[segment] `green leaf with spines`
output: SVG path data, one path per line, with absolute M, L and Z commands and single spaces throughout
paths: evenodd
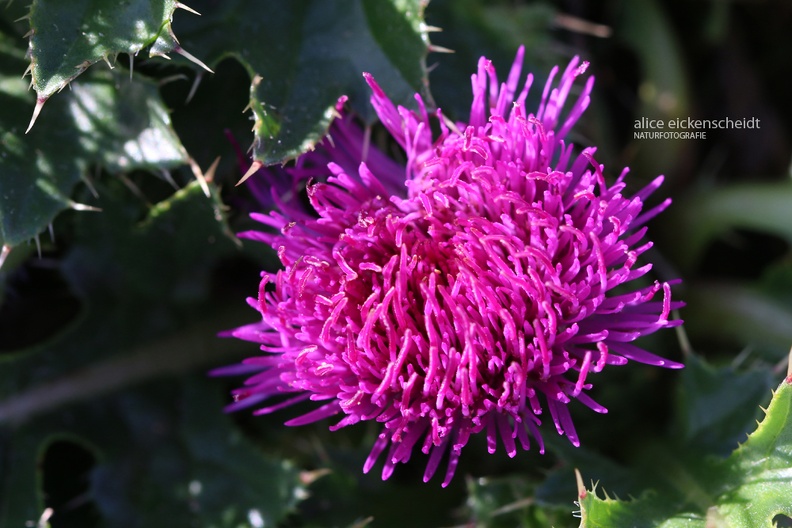
M 117 71 L 95 68 L 72 84 L 72 89 L 51 101 L 46 126 L 35 127 L 27 136 L 23 131 L 35 104 L 18 72 L 24 69 L 24 53 L 8 36 L 0 35 L 0 219 L 0 245 L 15 246 L 36 236 L 64 209 L 79 207 L 70 197 L 74 186 L 86 176 L 91 166 L 98 165 L 114 172 L 126 172 L 138 169 L 158 170 L 183 164 L 188 157 L 171 126 L 169 115 L 160 98 L 155 83 L 136 77 L 132 80 Z
M 181 49 L 171 29 L 171 23 L 175 10 L 181 5 L 173 0 L 126 0 L 121 2 L 105 0 L 74 0 L 67 2 L 56 0 L 33 0 L 30 9 L 30 41 L 29 50 L 32 85 L 36 91 L 38 100 L 42 103 L 61 90 L 73 80 L 95 63 L 104 60 L 110 63 L 121 53 L 136 55 L 145 48 L 153 45 L 151 55 L 161 55 Z
M 414 105 L 413 95 L 418 92 L 428 99 L 426 71 L 422 63 L 429 47 L 423 25 L 423 2 L 419 0 L 386 0 L 378 2 L 359 0 L 297 0 L 289 2 L 263 2 L 255 0 L 229 0 L 221 3 L 197 0 L 190 5 L 202 13 L 202 17 L 182 17 L 173 24 L 181 42 L 212 66 L 231 56 L 245 67 L 252 81 L 248 106 L 254 117 L 254 139 L 252 153 L 255 159 L 266 164 L 279 163 L 296 157 L 308 150 L 325 135 L 330 122 L 336 114 L 335 107 L 340 96 L 347 95 L 353 109 L 369 123 L 376 117 L 369 103 L 370 91 L 361 74 L 369 71 L 396 104 Z M 234 29 L 230 31 L 216 31 L 220 26 Z M 243 109 L 245 102 L 240 100 L 239 110 Z
M 732 528 L 770 527 L 777 516 L 792 516 L 792 379 L 784 380 L 774 393 L 764 418 L 755 431 L 726 459 L 705 458 L 698 461 L 668 460 L 671 465 L 684 466 L 686 475 L 694 463 L 700 466 L 694 470 L 699 481 L 691 483 L 700 491 L 696 497 L 692 493 L 682 498 L 671 493 L 647 492 L 636 499 L 625 501 L 599 497 L 594 486 L 591 490 L 581 489 L 579 497 L 582 515 L 581 528 L 603 527 L 616 528 L 638 526 L 667 528 L 686 527 L 703 528 L 725 526 Z
M 205 195 L 200 182 L 193 181 L 166 199 L 148 208 L 145 218 L 138 220 L 139 208 L 126 206 L 121 198 L 126 190 L 122 188 L 99 188 L 99 204 L 104 211 L 104 222 L 97 222 L 83 215 L 79 219 L 78 246 L 64 263 L 64 271 L 72 281 L 91 294 L 126 296 L 128 291 L 135 291 L 135 296 L 126 302 L 156 303 L 163 299 L 173 299 L 186 304 L 205 296 L 210 269 L 195 260 L 200 257 L 210 257 L 217 253 L 224 255 L 232 252 L 234 237 L 225 221 L 222 202 L 216 186 L 208 185 L 209 196 Z
M 584 470 L 589 478 L 607 478 L 611 489 L 622 490 L 634 489 L 639 486 L 646 486 L 641 476 L 630 468 L 611 459 L 584 443 L 578 447 L 573 446 L 564 438 L 547 433 L 543 438 L 547 451 L 557 457 L 562 463 L 555 468 L 549 471 L 543 481 L 536 486 L 534 497 L 538 503 L 554 508 L 569 506 L 570 497 L 574 492 L 574 467 Z
M 672 428 L 674 441 L 688 450 L 696 449 L 706 453 L 727 456 L 734 448 L 754 427 L 759 414 L 758 405 L 764 404 L 769 390 L 773 385 L 773 376 L 769 370 L 758 368 L 739 370 L 730 366 L 713 367 L 694 354 L 690 354 L 685 360 L 685 369 L 681 372 L 675 405 L 675 422 Z
M 11 415 L 7 403 L 18 394 L 100 360 L 108 360 L 151 339 L 162 338 L 164 329 L 193 324 L 196 317 L 203 317 L 207 307 L 201 305 L 210 293 L 212 267 L 220 259 L 236 254 L 235 240 L 226 223 L 218 191 L 214 184 L 208 184 L 209 197 L 196 180 L 151 207 L 136 197 L 120 182 L 111 179 L 107 182 L 96 182 L 97 204 L 105 210 L 101 221 L 86 213 L 71 213 L 73 250 L 57 261 L 56 269 L 83 308 L 81 316 L 51 340 L 23 350 L 11 350 L 0 356 L 3 365 L 0 376 L 0 424 L 29 418 L 32 411 Z M 174 361 L 208 361 L 199 348 L 203 344 L 185 342 L 184 346 L 195 348 L 180 359 L 176 348 L 172 349 Z M 174 368 L 163 355 L 162 369 L 173 372 Z M 218 331 L 234 323 L 223 316 Z M 227 347 L 234 343 L 221 342 L 217 346 Z M 158 182 L 164 189 L 169 187 L 163 182 Z
M 251 443 L 221 410 L 225 400 L 223 382 L 206 378 L 205 369 L 220 362 L 233 362 L 250 343 L 217 339 L 216 332 L 237 324 L 251 311 L 241 303 L 229 310 L 209 302 L 212 272 L 220 260 L 236 254 L 216 186 L 209 182 L 209 197 L 196 180 L 151 207 L 118 181 L 111 178 L 97 182 L 98 204 L 107 211 L 100 223 L 86 214 L 71 214 L 73 248 L 60 262 L 59 270 L 86 307 L 80 317 L 55 337 L 28 350 L 0 354 L 0 528 L 36 523 L 50 498 L 43 496 L 44 461 L 54 441 L 78 442 L 96 461 L 89 473 L 70 476 L 75 482 L 85 478 L 87 489 L 79 499 L 95 510 L 100 526 L 168 527 L 180 524 L 222 528 L 255 527 L 258 517 L 269 526 L 280 522 L 306 494 L 298 470 L 287 462 L 267 455 Z M 53 521 L 67 522 L 71 507 L 56 509 Z M 165 182 L 152 182 L 167 190 Z

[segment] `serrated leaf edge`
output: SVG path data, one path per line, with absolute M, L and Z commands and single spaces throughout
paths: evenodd
M 586 488 L 579 470 L 575 469 L 578 492 L 578 500 L 574 502 L 580 506 L 581 527 L 585 518 L 585 512 L 584 501 L 589 500 L 605 503 L 618 502 L 633 502 L 646 499 L 656 494 L 656 490 L 650 489 L 645 491 L 637 498 L 631 496 L 629 500 L 611 499 L 603 489 L 605 499 L 600 498 L 596 493 L 599 482 L 592 482 L 591 489 Z M 772 390 L 772 400 L 766 409 L 760 406 L 766 415 L 761 421 L 757 420 L 757 428 L 749 434 L 745 442 L 740 443 L 730 456 L 723 460 L 723 463 L 734 463 L 742 454 L 745 450 L 751 447 L 751 442 L 764 428 L 771 427 L 767 423 L 767 417 L 774 407 L 779 405 L 777 395 L 784 390 L 792 391 L 792 376 L 787 376 L 776 390 Z M 713 504 L 704 512 L 706 516 L 707 526 L 721 526 L 713 523 L 720 520 L 721 516 L 718 504 Z M 669 513 L 669 517 L 677 513 L 686 513 L 684 512 Z M 789 357 L 792 358 L 792 350 Z
M 167 53 L 175 52 L 211 73 L 215 73 L 208 66 L 181 47 L 172 29 L 173 17 L 176 9 L 181 9 L 196 15 L 200 16 L 200 13 L 180 2 L 175 2 L 157 36 L 151 43 L 143 45 L 138 50 L 132 49 L 125 51 L 131 55 L 135 55 L 146 46 L 150 46 L 150 57 L 156 56 L 168 59 Z M 61 91 L 70 83 L 94 64 L 101 61 L 105 61 L 111 69 L 113 68 L 107 54 L 95 60 L 87 60 L 75 67 L 76 72 L 63 81 L 59 85 L 42 95 L 36 87 L 34 49 L 33 37 L 36 31 L 31 25 L 30 30 L 22 37 L 28 39 L 28 49 L 27 54 L 30 64 L 23 74 L 31 76 L 30 88 L 35 88 L 37 95 L 36 104 L 29 124 L 25 132 L 26 135 L 32 128 L 40 115 L 44 105 L 51 96 Z M 31 4 L 29 13 L 18 20 L 27 20 L 31 23 L 35 0 Z M 163 39 L 163 33 L 170 37 L 170 43 Z M 130 62 L 130 77 L 132 74 L 132 68 Z

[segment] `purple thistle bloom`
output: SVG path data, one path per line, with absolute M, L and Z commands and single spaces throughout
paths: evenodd
M 451 481 L 462 449 L 471 435 L 484 431 L 491 454 L 499 438 L 510 457 L 520 448 L 529 449 L 531 435 L 543 453 L 539 416 L 546 410 L 559 434 L 580 445 L 566 404 L 575 399 L 597 412 L 607 412 L 587 394 L 590 374 L 632 361 L 673 368 L 683 366 L 656 356 L 632 344 L 635 338 L 682 323 L 668 316 L 683 303 L 671 301 L 669 283 L 644 281 L 630 289 L 622 286 L 647 274 L 652 264 L 638 265 L 639 257 L 653 245 L 645 240 L 645 223 L 668 206 L 670 199 L 643 213 L 643 201 L 663 182 L 660 176 L 633 197 L 623 197 L 625 169 L 613 185 L 606 185 L 603 166 L 594 161 L 595 148 L 587 148 L 575 157 L 563 139 L 588 105 L 594 77 L 589 77 L 565 118 L 561 116 L 575 80 L 585 72 L 588 63 L 572 60 L 555 85 L 558 68 L 552 69 L 536 114 L 527 113 L 524 104 L 533 79 L 530 73 L 518 93 L 524 51 L 521 47 L 505 83 L 500 85 L 491 62 L 482 58 L 472 79 L 473 99 L 469 123 L 451 123 L 436 110 L 440 136 L 433 138 L 429 113 L 417 94 L 418 112 L 394 106 L 369 73 L 364 75 L 373 92 L 371 101 L 385 127 L 406 152 L 406 167 L 400 167 L 367 144 L 362 131 L 348 117 L 337 119 L 330 132 L 332 140 L 299 161 L 295 175 L 331 172 L 327 182 L 308 185 L 311 213 L 294 203 L 280 201 L 280 211 L 253 217 L 278 233 L 247 232 L 240 235 L 272 245 L 284 267 L 275 274 L 263 273 L 258 298 L 248 300 L 263 318 L 228 334 L 260 344 L 265 354 L 216 372 L 250 375 L 229 410 L 268 403 L 254 414 L 266 414 L 304 400 L 322 402 L 317 408 L 285 424 L 300 425 L 339 415 L 331 431 L 368 419 L 385 425 L 363 467 L 366 473 L 387 450 L 382 477 L 387 480 L 397 463 L 407 462 L 416 447 L 429 456 L 423 480 L 428 481 L 448 453 L 444 487 Z

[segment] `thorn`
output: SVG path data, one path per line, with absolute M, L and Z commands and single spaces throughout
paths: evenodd
M 178 190 L 179 188 L 175 181 L 173 179 L 171 174 L 169 170 L 165 169 L 161 169 L 159 172 L 163 179 L 164 180 L 174 188 L 174 190 Z
M 182 9 L 189 12 L 199 16 L 202 14 L 198 12 L 186 5 L 178 2 L 175 5 L 176 8 Z
M 577 486 L 578 496 L 581 500 L 586 497 L 587 493 L 580 471 L 575 467 L 575 475 Z
M 220 157 L 219 155 L 212 163 L 209 168 L 204 175 L 207 182 L 212 182 L 213 180 L 220 161 Z
M 191 101 L 197 90 L 201 80 L 202 80 L 204 73 L 203 71 L 198 71 L 185 101 L 185 105 Z
M 611 36 L 612 30 L 609 26 L 595 23 L 589 21 L 575 16 L 562 13 L 555 14 L 553 22 L 557 27 L 573 32 L 600 38 L 607 38 Z
M 683 356 L 687 359 L 691 357 L 693 353 L 693 349 L 685 330 L 683 325 L 679 325 L 675 329 L 677 336 Z M 673 311 L 673 316 L 675 319 L 679 319 L 680 315 L 678 310 Z
M 792 384 L 792 349 L 791 347 L 788 359 L 787 372 L 786 383 L 791 384 Z
M 3 265 L 6 260 L 12 249 L 10 245 L 6 244 L 2 246 L 2 250 L 0 250 L 0 269 L 1 271 Z
M 41 111 L 44 105 L 47 100 L 46 98 L 37 98 L 36 104 L 34 109 L 33 114 L 28 127 L 25 132 L 26 134 L 31 130 Z
M 24 34 L 22 38 L 27 38 L 33 35 L 35 30 L 31 29 L 26 33 Z
M 326 141 L 332 149 L 335 149 L 336 147 L 332 134 L 325 135 L 324 141 Z M 368 150 L 368 146 L 366 143 L 366 138 L 364 135 L 364 141 L 362 147 L 363 155 L 361 161 L 365 161 Z M 312 152 L 314 150 L 313 146 L 310 150 Z
M 42 513 L 36 525 L 36 528 L 42 528 L 50 525 L 48 522 L 53 515 L 55 511 L 50 507 L 46 507 Z
M 14 20 L 15 23 L 21 22 L 30 18 L 30 13 L 28 13 L 28 14 L 18 18 L 19 19 Z
M 203 173 L 198 165 L 192 157 L 188 158 L 188 162 L 195 177 L 202 189 L 206 197 L 210 199 L 211 195 L 207 180 Z
M 252 99 L 251 99 L 243 109 L 242 112 L 243 114 L 250 110 L 252 110 L 253 106 L 254 103 Z
M 137 185 L 124 174 L 122 173 L 117 176 L 122 182 L 130 191 L 135 196 L 139 199 L 149 208 L 154 207 L 147 199 L 143 193 Z
M 36 235 L 34 238 L 36 244 L 38 257 L 40 259 L 42 258 L 41 245 L 39 235 Z
M 175 47 L 174 51 L 190 61 L 204 69 L 210 73 L 214 74 L 214 71 L 212 70 L 201 61 L 185 50 L 180 47 Z
M 32 77 L 32 73 L 33 65 L 34 64 L 30 63 L 24 72 L 22 76 L 23 79 L 26 75 L 31 74 Z
M 87 59 L 73 68 L 79 70 L 78 74 L 83 72 L 90 67 L 93 63 Z M 62 91 L 62 86 L 61 89 Z
M 171 75 L 163 78 L 158 81 L 158 86 L 161 87 L 173 82 L 181 80 L 190 80 L 185 74 L 179 73 L 177 74 Z
M 427 47 L 429 52 L 444 53 L 455 53 L 455 51 L 451 49 L 431 44 Z
M 236 186 L 238 186 L 245 182 L 247 179 L 265 165 L 262 162 L 255 159 L 248 170 L 242 178 L 237 182 Z
M 80 179 L 85 183 L 85 184 L 91 194 L 94 198 L 98 198 L 99 195 L 93 183 L 93 182 L 89 176 L 86 175 Z M 95 172 L 95 177 L 98 178 L 101 170 L 99 166 L 97 166 Z
M 424 27 L 424 31 L 431 33 L 432 32 L 442 32 L 443 30 L 442 28 L 435 26 L 429 25 L 425 25 Z
M 731 362 L 731 368 L 735 370 L 739 370 L 742 365 L 752 354 L 752 350 L 750 346 L 746 346 Z
M 706 517 L 705 522 L 706 520 L 705 528 L 721 528 L 728 527 L 729 525 L 723 515 L 719 510 L 717 506 L 712 506 L 707 509 Z
M 73 201 L 68 205 L 73 209 L 77 211 L 84 211 L 101 212 L 103 209 L 99 208 L 85 204 L 78 203 Z
M 359 521 L 357 521 L 349 528 L 364 528 L 374 521 L 374 516 L 370 516 L 366 518 Z
M 109 56 L 107 55 L 103 55 L 102 57 L 105 62 L 111 70 L 115 68 L 114 67 L 109 60 Z
M 299 479 L 302 484 L 307 486 L 311 484 L 320 478 L 329 474 L 332 474 L 332 470 L 328 468 L 323 468 L 318 470 L 308 471 L 301 471 L 299 475 Z
M 450 130 L 454 133 L 458 135 L 463 135 L 463 132 L 459 130 L 455 122 L 445 115 L 445 113 L 442 113 L 441 115 L 444 122 L 449 129 Z

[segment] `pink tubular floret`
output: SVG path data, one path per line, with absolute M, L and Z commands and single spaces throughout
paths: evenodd
M 631 343 L 638 337 L 682 323 L 671 315 L 682 303 L 671 300 L 670 284 L 645 280 L 652 266 L 641 259 L 650 246 L 644 224 L 667 206 L 669 201 L 643 212 L 644 200 L 661 185 L 660 177 L 632 197 L 623 196 L 625 169 L 611 187 L 606 184 L 605 168 L 595 161 L 592 147 L 575 156 L 563 139 L 588 106 L 594 77 L 578 84 L 588 65 L 575 57 L 559 77 L 557 68 L 549 75 L 537 113 L 528 113 L 524 105 L 533 77 L 528 75 L 519 91 L 524 50 L 520 48 L 505 83 L 500 84 L 493 64 L 482 58 L 472 79 L 473 99 L 469 122 L 452 125 L 437 111 L 430 113 L 417 95 L 418 113 L 393 104 L 370 74 L 364 76 L 372 91 L 371 102 L 387 130 L 406 153 L 406 165 L 398 170 L 364 138 L 351 120 L 342 116 L 331 128 L 332 144 L 308 155 L 325 162 L 326 183 L 312 183 L 307 190 L 312 212 L 284 202 L 281 211 L 255 217 L 279 233 L 248 232 L 244 236 L 270 244 L 278 253 L 284 268 L 273 276 L 265 275 L 255 304 L 262 321 L 230 332 L 236 337 L 260 343 L 263 355 L 218 373 L 250 375 L 246 386 L 236 391 L 233 408 L 264 405 L 257 413 L 268 413 L 305 399 L 321 403 L 286 423 L 295 426 L 339 415 L 333 429 L 372 419 L 384 425 L 362 469 L 368 473 L 384 455 L 383 478 L 388 478 L 397 464 L 407 462 L 417 447 L 429 457 L 423 480 L 428 481 L 447 457 L 443 487 L 450 483 L 470 435 L 485 432 L 490 453 L 501 443 L 509 456 L 530 447 L 532 436 L 543 453 L 540 416 L 549 416 L 556 430 L 577 446 L 580 440 L 566 405 L 575 399 L 598 413 L 607 411 L 587 394 L 605 365 L 623 365 L 629 360 L 672 368 L 682 366 L 652 354 Z M 308 159 L 297 162 L 296 175 L 316 175 L 315 163 Z M 439 137 L 432 137 L 432 118 L 439 119 Z

